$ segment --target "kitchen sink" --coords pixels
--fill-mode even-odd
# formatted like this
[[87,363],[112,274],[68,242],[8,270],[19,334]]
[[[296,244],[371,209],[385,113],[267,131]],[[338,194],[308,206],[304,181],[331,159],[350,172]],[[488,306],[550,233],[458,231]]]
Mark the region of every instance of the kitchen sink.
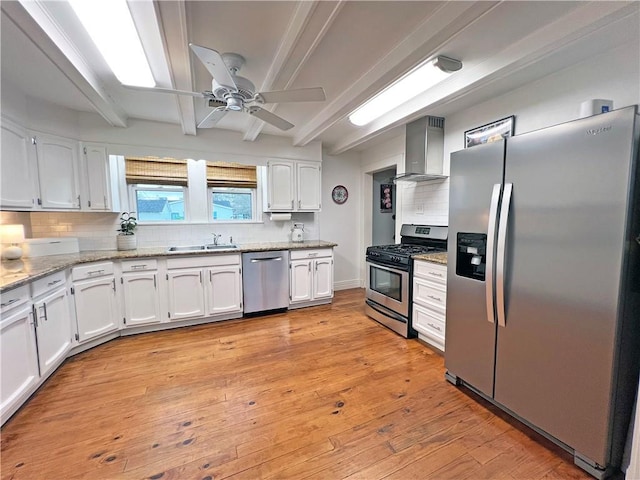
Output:
[[237,245],[233,244],[222,244],[218,245],[212,244],[208,244],[204,245],[184,246],[172,246],[167,249],[167,253],[183,253],[205,251],[220,250],[237,249]]
[[232,244],[217,244],[219,245],[213,244],[209,244],[205,245],[205,250],[213,250],[232,249],[236,249],[238,245]]

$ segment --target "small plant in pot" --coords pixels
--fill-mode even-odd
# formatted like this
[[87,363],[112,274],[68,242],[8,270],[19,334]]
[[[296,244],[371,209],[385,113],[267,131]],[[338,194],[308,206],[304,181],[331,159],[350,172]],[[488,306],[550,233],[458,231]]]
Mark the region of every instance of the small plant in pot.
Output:
[[120,227],[117,231],[120,233],[117,237],[117,250],[133,250],[137,248],[137,240],[134,232],[137,227],[137,218],[134,216],[136,212],[123,212],[120,217]]

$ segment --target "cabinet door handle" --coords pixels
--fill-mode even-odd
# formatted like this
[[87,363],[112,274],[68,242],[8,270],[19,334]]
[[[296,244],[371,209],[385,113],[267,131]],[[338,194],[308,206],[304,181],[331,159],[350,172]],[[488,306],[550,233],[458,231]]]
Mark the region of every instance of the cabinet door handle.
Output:
[[212,270],[209,270],[210,276],[210,283],[212,283]]
[[291,209],[295,208],[294,207],[294,200],[292,200],[291,203]]
[[441,298],[430,295],[427,296],[427,297],[437,301],[440,302],[442,301]]
[[157,285],[156,274],[154,274],[154,288],[157,289]]
[[199,272],[200,283],[202,284],[202,271]]
[[42,310],[42,314],[40,317],[40,319],[44,319],[44,321],[46,321],[48,320],[47,315],[46,306],[46,302],[43,302],[42,307],[41,305]]
[[298,207],[300,210],[301,206],[301,200],[298,200]]
[[315,270],[317,273],[318,269],[318,262],[316,262],[315,265]]
[[33,310],[32,308],[29,312],[29,317],[30,315],[31,321],[28,323],[31,325],[36,326],[35,316],[34,315]]
[[309,262],[308,267],[308,271],[311,272],[311,262]]
[[0,304],[0,308],[1,306],[3,308],[12,304],[19,300],[19,298],[16,298],[12,299],[7,302]]
[[116,292],[116,288],[115,277],[112,281],[112,286],[114,293]]

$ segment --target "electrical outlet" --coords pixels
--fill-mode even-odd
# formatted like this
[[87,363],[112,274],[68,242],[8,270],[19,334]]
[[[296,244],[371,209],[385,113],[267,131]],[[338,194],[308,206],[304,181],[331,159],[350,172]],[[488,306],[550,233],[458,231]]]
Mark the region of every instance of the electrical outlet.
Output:
[[421,204],[417,205],[416,205],[415,209],[415,213],[418,214],[424,214],[424,206]]

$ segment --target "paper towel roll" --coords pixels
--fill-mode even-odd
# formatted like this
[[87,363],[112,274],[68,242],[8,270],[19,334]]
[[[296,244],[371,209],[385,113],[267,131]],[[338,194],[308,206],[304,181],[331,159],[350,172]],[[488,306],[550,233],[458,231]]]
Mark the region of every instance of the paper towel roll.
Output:
[[287,221],[291,220],[291,213],[271,213],[270,217],[271,221]]

